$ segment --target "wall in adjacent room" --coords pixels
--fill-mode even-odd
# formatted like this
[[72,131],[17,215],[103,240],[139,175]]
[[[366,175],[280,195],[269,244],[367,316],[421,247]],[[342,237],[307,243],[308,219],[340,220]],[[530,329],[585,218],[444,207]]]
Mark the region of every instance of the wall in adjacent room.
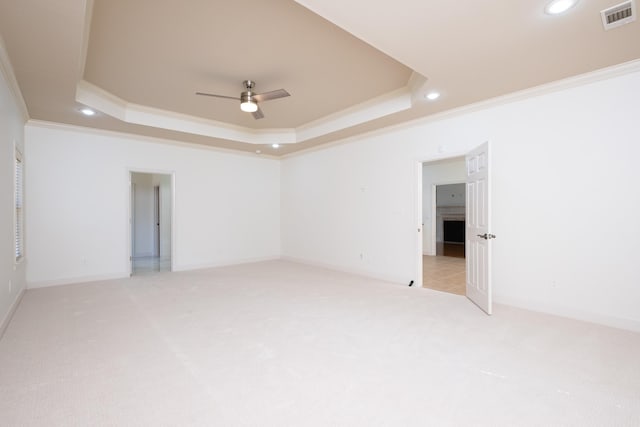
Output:
[[437,225],[433,226],[432,197],[432,193],[433,185],[448,183],[465,182],[466,177],[465,170],[465,163],[464,158],[457,158],[443,161],[431,162],[423,164],[422,169],[422,213],[423,235],[423,254],[430,255],[436,255],[436,247],[432,243],[432,236],[436,231]]
[[465,206],[465,186],[465,183],[455,184],[437,185],[437,206],[442,207],[449,207],[454,206],[458,207]]

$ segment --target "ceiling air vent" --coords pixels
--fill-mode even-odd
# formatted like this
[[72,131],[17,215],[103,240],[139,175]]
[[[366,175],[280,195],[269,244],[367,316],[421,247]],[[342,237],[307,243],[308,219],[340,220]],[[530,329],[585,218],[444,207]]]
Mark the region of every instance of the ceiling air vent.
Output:
[[604,10],[601,13],[603,25],[605,30],[609,30],[634,21],[636,20],[636,14],[635,5],[633,0],[630,0],[625,2]]

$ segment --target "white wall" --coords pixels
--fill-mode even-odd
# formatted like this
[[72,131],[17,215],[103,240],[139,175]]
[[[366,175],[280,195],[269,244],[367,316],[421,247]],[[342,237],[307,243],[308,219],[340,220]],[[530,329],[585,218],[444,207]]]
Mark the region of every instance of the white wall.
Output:
[[127,276],[129,272],[129,171],[156,173],[175,173],[175,192],[174,269],[181,270],[274,258],[280,256],[280,165],[278,161],[260,157],[147,141],[137,138],[60,126],[51,126],[35,122],[25,127],[26,154],[29,160],[26,197],[29,256],[27,280],[32,287],[111,277]]
[[506,104],[368,135],[344,144],[286,159],[282,166],[283,255],[308,262],[393,280],[405,284],[417,277],[419,242],[417,237],[419,188],[419,161],[463,153],[488,140],[492,151],[493,234],[493,281],[495,301],[640,330],[640,251],[636,248],[640,232],[640,193],[637,189],[640,134],[637,124],[640,116],[640,73],[637,66],[634,72]]
[[434,184],[441,184],[459,182],[465,182],[466,179],[464,158],[454,158],[440,161],[425,163],[422,167],[422,213],[423,235],[423,253],[427,255],[436,255],[436,249],[432,241],[432,236],[434,232],[434,228],[432,218],[432,188]]
[[[12,91],[13,72],[7,58],[2,40],[0,37],[0,192],[1,196],[0,201],[0,337],[7,325],[10,313],[15,307],[17,302],[25,287],[25,259],[18,263],[15,262],[14,242],[14,175],[15,147],[23,153],[23,135],[24,123],[26,119],[19,105],[21,95]],[[29,168],[27,156],[23,156],[24,174],[28,173]],[[28,234],[28,227],[24,230]],[[25,246],[25,252],[29,247]]]

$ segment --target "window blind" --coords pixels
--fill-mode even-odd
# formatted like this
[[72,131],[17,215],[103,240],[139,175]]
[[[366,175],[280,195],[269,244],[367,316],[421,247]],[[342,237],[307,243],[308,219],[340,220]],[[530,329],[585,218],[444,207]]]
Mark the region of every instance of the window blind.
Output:
[[16,261],[23,257],[23,237],[24,231],[23,220],[23,164],[21,156],[16,152],[15,167],[15,192],[14,196],[15,204],[15,253]]

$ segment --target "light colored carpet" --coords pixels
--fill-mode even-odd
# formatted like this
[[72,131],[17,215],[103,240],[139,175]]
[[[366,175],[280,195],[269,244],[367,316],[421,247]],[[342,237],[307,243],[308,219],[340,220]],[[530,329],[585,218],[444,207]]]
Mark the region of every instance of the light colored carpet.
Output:
[[28,291],[0,343],[0,425],[5,426],[536,426],[640,426],[640,334],[499,306],[492,317],[486,316],[464,297],[382,282],[292,263],[278,261],[200,271],[162,274]]

